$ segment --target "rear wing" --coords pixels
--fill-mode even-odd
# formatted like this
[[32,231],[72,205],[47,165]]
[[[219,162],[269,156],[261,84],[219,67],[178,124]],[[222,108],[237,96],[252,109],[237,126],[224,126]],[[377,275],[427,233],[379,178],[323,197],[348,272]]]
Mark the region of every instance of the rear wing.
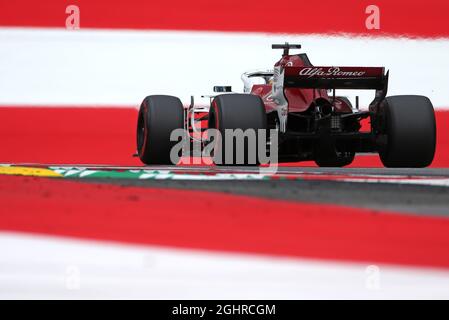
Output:
[[372,89],[386,91],[388,82],[388,72],[385,74],[385,68],[381,67],[292,67],[286,66],[284,72],[284,88],[337,89]]

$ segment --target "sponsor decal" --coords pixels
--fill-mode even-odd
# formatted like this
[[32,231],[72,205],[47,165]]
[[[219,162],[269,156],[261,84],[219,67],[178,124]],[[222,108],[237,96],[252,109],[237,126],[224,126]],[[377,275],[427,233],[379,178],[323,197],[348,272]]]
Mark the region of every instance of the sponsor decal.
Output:
[[307,76],[308,78],[317,77],[324,77],[328,76],[337,77],[360,77],[366,74],[366,72],[364,71],[343,71],[338,67],[321,68],[321,67],[316,68],[312,67],[308,67],[310,68],[304,68],[300,70],[299,75],[302,76]]

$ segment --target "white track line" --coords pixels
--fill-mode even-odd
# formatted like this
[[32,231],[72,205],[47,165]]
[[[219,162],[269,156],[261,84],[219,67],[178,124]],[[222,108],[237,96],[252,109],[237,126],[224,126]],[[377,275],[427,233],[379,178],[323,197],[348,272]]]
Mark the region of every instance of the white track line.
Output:
[[361,178],[353,179],[352,178],[348,179],[341,179],[340,181],[348,182],[365,183],[381,183],[396,184],[413,185],[434,186],[445,187],[449,187],[449,178],[432,177],[434,178],[423,178],[415,179],[417,178],[397,179],[392,179],[384,178],[380,179],[374,178],[365,179]]

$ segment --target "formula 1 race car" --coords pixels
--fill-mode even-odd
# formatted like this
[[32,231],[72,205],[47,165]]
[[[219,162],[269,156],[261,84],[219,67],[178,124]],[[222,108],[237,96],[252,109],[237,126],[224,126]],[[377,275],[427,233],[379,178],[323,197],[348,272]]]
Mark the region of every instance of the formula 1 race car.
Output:
[[[231,93],[231,87],[214,86],[215,95],[210,97],[210,105],[196,106],[192,96],[190,106],[184,106],[177,97],[152,94],[144,99],[139,111],[137,127],[137,154],[144,164],[175,164],[181,155],[173,157],[172,149],[179,141],[171,141],[170,136],[174,129],[185,129],[187,143],[199,140],[203,149],[207,146],[201,139],[202,133],[213,128],[225,135],[225,129],[266,130],[276,131],[277,136],[276,150],[278,162],[313,160],[317,165],[325,167],[340,167],[348,165],[352,162],[356,153],[378,153],[385,167],[426,167],[432,163],[436,146],[436,124],[432,103],[427,97],[415,95],[387,96],[389,73],[382,67],[327,67],[313,66],[306,54],[290,54],[290,49],[301,49],[301,45],[287,44],[272,45],[272,49],[283,49],[282,57],[274,66],[274,70],[243,73],[244,93]],[[347,97],[336,96],[335,89],[375,89],[375,96],[367,110],[360,110],[357,97],[354,107]],[[224,163],[224,154],[229,150],[224,148],[225,138],[211,140],[221,151],[211,154],[216,164],[252,164],[245,155],[243,162],[237,163],[234,158]],[[261,144],[258,136],[257,146],[273,144],[268,135]],[[247,142],[243,149],[246,154],[252,146]],[[259,84],[251,84],[254,78],[260,79]]]

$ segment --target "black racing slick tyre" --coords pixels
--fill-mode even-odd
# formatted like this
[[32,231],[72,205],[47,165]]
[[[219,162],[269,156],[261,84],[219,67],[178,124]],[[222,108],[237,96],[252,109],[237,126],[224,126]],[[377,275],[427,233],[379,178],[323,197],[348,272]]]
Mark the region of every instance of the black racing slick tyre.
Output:
[[152,95],[145,98],[141,104],[138,116],[137,131],[137,149],[138,155],[141,161],[146,164],[176,164],[179,159],[179,155],[174,157],[176,159],[171,159],[170,155],[172,147],[178,143],[177,141],[170,141],[170,135],[174,129],[184,129],[184,111],[183,106],[179,98],[171,96],[161,95]]
[[[260,159],[258,158],[259,150],[259,145],[263,146],[263,152],[266,152],[266,141],[259,143],[259,134],[261,130],[266,130],[267,125],[267,121],[264,104],[259,96],[248,94],[223,94],[215,97],[211,105],[209,113],[209,129],[216,129],[220,134],[221,138],[216,141],[213,154],[213,158],[216,165],[258,165]],[[243,143],[241,148],[237,148],[239,138],[233,138],[227,138],[226,131],[235,133],[242,132],[247,136],[242,139]],[[230,149],[231,143],[232,139],[232,147]]]
[[427,97],[412,95],[387,97],[381,106],[380,112],[383,125],[383,130],[386,137],[384,145],[380,147],[379,153],[381,161],[385,167],[427,167],[432,163],[436,147],[436,126],[434,110],[431,102]]

